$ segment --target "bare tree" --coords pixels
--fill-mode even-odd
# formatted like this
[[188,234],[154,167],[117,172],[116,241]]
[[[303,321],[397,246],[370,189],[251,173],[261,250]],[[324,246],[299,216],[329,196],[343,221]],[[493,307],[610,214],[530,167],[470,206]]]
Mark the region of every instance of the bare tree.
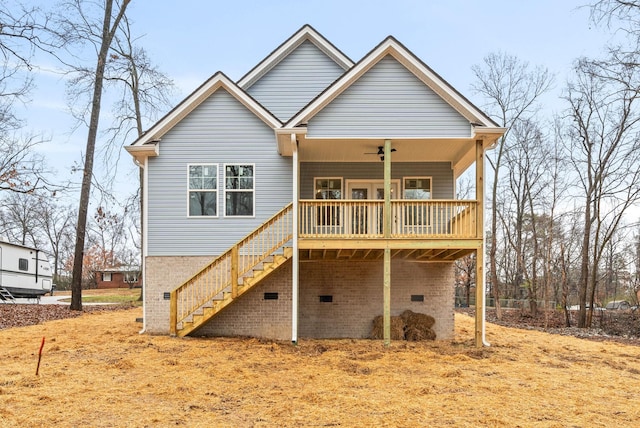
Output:
[[10,193],[2,201],[2,211],[0,211],[0,219],[2,223],[3,234],[7,236],[12,242],[35,247],[40,247],[41,241],[37,233],[37,221],[39,210],[39,204],[40,198],[32,195],[21,193]]
[[635,48],[639,47],[637,44],[640,40],[640,0],[597,0],[591,4],[591,19],[595,24],[599,25],[603,24],[615,31],[619,29],[623,31],[631,40],[635,44]]
[[125,251],[127,238],[126,227],[124,216],[108,211],[101,206],[96,209],[91,222],[88,224],[89,234],[89,241],[91,245],[98,248],[102,255],[102,259],[105,267],[119,267],[122,263],[123,258],[122,256]]
[[638,230],[640,227],[640,223],[636,225],[636,232],[634,235],[633,240],[630,246],[629,250],[631,254],[632,264],[631,262],[630,277],[630,286],[632,293],[632,298],[636,305],[639,303],[640,291],[640,231]]
[[[120,149],[122,142],[140,137],[143,133],[146,122],[155,120],[159,114],[171,106],[171,97],[174,93],[174,84],[172,80],[155,66],[144,48],[137,44],[138,40],[132,33],[130,22],[125,15],[115,38],[111,51],[105,77],[107,84],[120,92],[113,106],[113,124],[104,132],[110,136],[108,147]],[[108,155],[103,159],[109,159]]]
[[63,185],[53,183],[49,177],[51,172],[47,167],[43,156],[33,150],[44,140],[35,136],[19,136],[15,134],[4,134],[0,133],[0,186],[0,192],[31,193],[42,190],[47,190],[54,193],[64,188]]
[[68,258],[72,251],[73,241],[73,236],[75,227],[74,218],[76,215],[75,210],[71,207],[64,207],[57,204],[50,198],[43,198],[37,219],[39,227],[48,244],[51,255],[54,261],[53,266],[53,272],[54,282],[58,285],[60,278],[60,272],[63,261]]
[[467,307],[470,306],[470,297],[471,287],[476,285],[475,275],[476,261],[475,252],[459,259],[456,259],[454,263],[456,274],[456,287],[464,289],[464,301],[463,305]]
[[[515,265],[514,277],[510,279],[515,294],[519,296],[521,290],[527,290],[531,310],[535,314],[537,310],[537,295],[539,258],[537,225],[539,205],[545,192],[548,188],[547,184],[548,180],[548,145],[540,127],[531,120],[523,119],[514,123],[511,131],[512,145],[506,149],[504,159],[508,177],[507,191],[509,198],[509,216],[503,223],[508,241],[512,251]],[[504,218],[503,212],[500,218]]]
[[16,104],[26,102],[33,85],[31,73],[32,67],[31,61],[35,50],[45,51],[51,53],[57,46],[43,39],[48,21],[48,16],[37,7],[26,6],[19,2],[6,0],[0,0],[0,178],[0,191],[28,193],[47,188],[51,190],[59,189],[59,186],[53,186],[46,178],[46,167],[42,157],[35,153],[34,148],[44,140],[34,135],[18,132],[25,124],[15,113]]
[[[640,100],[640,69],[618,61],[613,57],[606,61],[579,60],[575,66],[574,78],[568,85],[565,97],[569,106],[567,113],[570,120],[566,132],[566,144],[584,203],[584,228],[582,236],[581,269],[579,288],[579,308],[578,327],[590,327],[598,275],[598,268],[604,249],[622,223],[626,212],[640,198],[640,112],[637,105]],[[588,304],[592,308],[587,315],[586,308]]]
[[[76,239],[73,270],[71,310],[82,310],[82,281],[83,259],[86,231],[88,209],[90,198],[93,173],[94,154],[95,154],[106,67],[110,48],[125,13],[130,0],[104,0],[104,2],[84,2],[80,0],[73,0],[64,4],[59,17],[60,34],[64,37],[66,42],[81,46],[85,43],[89,43],[96,51],[96,65],[94,70],[90,71],[92,86],[92,92],[91,102],[88,107],[89,116],[87,141],[83,169],[83,175],[76,228]],[[75,71],[81,75],[88,70],[79,66]]]
[[19,3],[1,0],[0,7],[0,136],[21,127],[21,121],[15,116],[13,107],[15,103],[25,99],[32,86],[32,77],[23,71],[31,70],[31,60],[37,40],[36,32],[39,27],[36,18],[38,10],[34,8],[27,8]]
[[559,210],[559,206],[565,196],[567,188],[567,175],[565,170],[566,156],[559,142],[561,123],[558,119],[553,121],[553,139],[547,152],[547,166],[548,180],[547,184],[548,190],[544,198],[540,202],[547,219],[543,225],[543,234],[542,243],[543,251],[544,293],[546,300],[552,295],[557,307],[559,301],[564,311],[566,320],[569,320],[566,295],[562,292],[565,290],[564,273],[562,269],[564,265],[563,260],[564,239],[562,227],[563,227],[564,213]]
[[[537,110],[537,103],[542,94],[548,91],[552,85],[553,79],[547,69],[540,67],[531,68],[528,63],[520,60],[516,57],[505,53],[492,53],[485,57],[483,66],[478,65],[471,67],[477,80],[473,87],[474,91],[484,97],[486,111],[502,126],[510,128],[517,122],[533,116]],[[496,303],[497,317],[501,317],[500,297],[501,283],[497,273],[497,266],[498,192],[498,185],[506,151],[510,144],[510,132],[508,131],[500,139],[493,153],[487,157],[493,170],[493,180],[490,194],[491,200],[491,218],[489,250],[489,273]]]

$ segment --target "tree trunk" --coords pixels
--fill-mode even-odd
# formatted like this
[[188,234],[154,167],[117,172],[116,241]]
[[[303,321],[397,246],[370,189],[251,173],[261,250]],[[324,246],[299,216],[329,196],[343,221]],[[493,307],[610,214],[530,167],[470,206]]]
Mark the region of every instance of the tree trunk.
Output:
[[591,229],[591,205],[590,198],[586,197],[585,212],[584,218],[585,220],[581,253],[581,270],[579,288],[579,304],[578,319],[577,323],[579,328],[587,327],[586,306],[589,278],[589,249]]
[[502,311],[500,303],[500,286],[497,271],[497,264],[496,260],[497,254],[497,204],[496,200],[497,196],[498,166],[496,166],[494,173],[494,180],[492,188],[492,202],[491,209],[492,207],[491,224],[491,237],[489,254],[490,274],[491,285],[493,293],[497,319],[502,319]]
[[105,6],[101,44],[96,66],[94,87],[86,148],[81,191],[76,229],[76,239],[74,255],[74,262],[72,280],[72,294],[70,310],[82,311],[82,281],[84,248],[86,233],[87,214],[90,198],[95,147],[98,129],[105,70],[108,52],[116,30],[130,0],[124,0],[112,28],[111,23],[113,4],[113,0],[105,0]]

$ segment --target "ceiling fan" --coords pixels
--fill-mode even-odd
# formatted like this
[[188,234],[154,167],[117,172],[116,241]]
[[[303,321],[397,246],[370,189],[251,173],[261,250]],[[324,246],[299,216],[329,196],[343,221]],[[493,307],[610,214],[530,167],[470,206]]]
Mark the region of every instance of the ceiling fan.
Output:
[[[383,146],[379,146],[377,147],[378,151],[376,152],[366,152],[363,154],[372,154],[380,156],[380,160],[383,161],[384,161],[384,148]],[[394,148],[391,148],[390,150],[391,152],[395,152],[398,151]]]

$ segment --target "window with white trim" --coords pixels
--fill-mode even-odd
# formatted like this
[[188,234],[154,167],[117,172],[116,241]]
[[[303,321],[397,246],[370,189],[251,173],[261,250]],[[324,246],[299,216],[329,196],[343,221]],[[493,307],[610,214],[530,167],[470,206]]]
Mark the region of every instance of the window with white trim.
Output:
[[112,273],[108,272],[104,272],[103,275],[103,280],[104,282],[108,282],[112,281]]
[[[322,200],[331,200],[342,199],[342,186],[343,182],[341,177],[327,178],[322,177],[314,179],[315,199]],[[317,207],[316,220],[317,225],[328,226],[340,226],[340,208],[336,206]]]
[[226,164],[224,167],[224,181],[225,203],[225,216],[233,216],[250,217],[254,216],[255,209],[255,199],[254,195],[255,189],[255,165],[251,164]]
[[189,217],[207,216],[212,217],[217,216],[217,186],[218,164],[192,164],[188,166],[188,213]]
[[406,199],[422,200],[427,199],[431,199],[431,177],[404,177],[404,189],[403,198]]
[[342,199],[342,178],[340,177],[338,178],[315,178],[315,199]]
[[[432,192],[431,189],[431,183],[432,181],[430,177],[405,177],[403,180],[403,199],[408,200],[426,200],[431,199]],[[406,204],[404,225],[425,226],[430,224],[430,218],[427,204],[417,202],[414,204]]]

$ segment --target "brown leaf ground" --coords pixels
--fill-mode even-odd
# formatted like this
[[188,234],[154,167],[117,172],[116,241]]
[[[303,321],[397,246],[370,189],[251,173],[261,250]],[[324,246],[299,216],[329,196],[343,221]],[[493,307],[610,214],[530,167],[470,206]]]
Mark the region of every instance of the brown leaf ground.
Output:
[[[640,425],[640,347],[608,342],[597,342],[533,331],[520,330],[489,324],[487,334],[491,348],[477,349],[472,346],[473,319],[463,314],[456,314],[456,339],[450,342],[395,342],[387,349],[377,340],[302,340],[298,346],[251,339],[182,339],[138,334],[141,309],[86,313],[80,317],[0,330],[0,427],[163,427],[168,426],[211,427],[335,426],[358,427],[490,426],[495,427],[629,427]],[[35,375],[38,351],[43,335],[46,339],[39,376]]]

